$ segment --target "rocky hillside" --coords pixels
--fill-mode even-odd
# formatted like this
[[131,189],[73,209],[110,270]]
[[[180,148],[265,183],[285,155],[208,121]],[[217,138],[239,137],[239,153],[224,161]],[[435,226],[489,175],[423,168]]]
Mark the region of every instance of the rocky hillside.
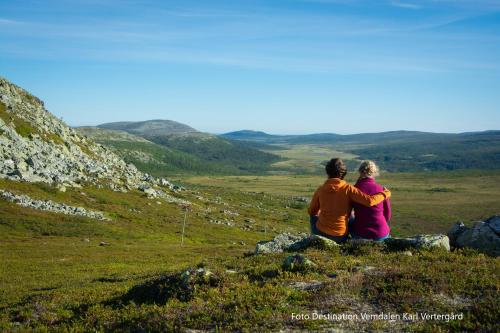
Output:
[[80,135],[48,111],[41,100],[3,78],[0,78],[0,157],[0,177],[5,179],[33,182],[41,182],[65,186],[80,186],[85,184],[104,185],[116,190],[124,191],[135,188],[144,188],[169,182],[159,180],[137,170],[135,166],[124,162],[121,158],[105,147],[95,143]]

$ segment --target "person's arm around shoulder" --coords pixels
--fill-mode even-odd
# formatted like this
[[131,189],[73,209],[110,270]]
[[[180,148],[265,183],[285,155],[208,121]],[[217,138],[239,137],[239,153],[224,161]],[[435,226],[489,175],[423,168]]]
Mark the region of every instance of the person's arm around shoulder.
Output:
[[312,216],[316,216],[318,213],[320,208],[319,195],[319,190],[320,189],[316,190],[313,196],[310,204],[308,210],[309,215]]
[[348,191],[347,191],[349,198],[353,201],[366,206],[370,207],[376,205],[380,203],[391,196],[391,192],[385,188],[382,192],[372,195],[366,194],[357,188],[351,185],[348,185]]

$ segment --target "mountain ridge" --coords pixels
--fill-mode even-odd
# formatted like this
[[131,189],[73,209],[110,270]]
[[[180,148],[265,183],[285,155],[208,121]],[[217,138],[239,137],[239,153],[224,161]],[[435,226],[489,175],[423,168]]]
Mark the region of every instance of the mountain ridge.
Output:
[[494,129],[479,131],[471,131],[451,133],[439,132],[416,131],[412,130],[399,130],[376,132],[365,132],[348,134],[328,133],[330,132],[320,133],[298,134],[272,134],[262,131],[246,130],[240,130],[223,133],[219,136],[243,140],[249,140],[253,138],[275,138],[279,139],[288,138],[302,138],[324,136],[348,138],[364,136],[386,136],[409,135],[438,135],[449,136],[458,135],[456,136],[473,135],[500,134],[500,130],[494,130]]

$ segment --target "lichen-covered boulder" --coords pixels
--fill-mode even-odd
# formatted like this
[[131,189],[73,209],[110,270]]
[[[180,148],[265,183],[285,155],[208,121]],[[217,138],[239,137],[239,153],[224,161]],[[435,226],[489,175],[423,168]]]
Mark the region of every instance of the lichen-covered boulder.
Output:
[[467,227],[462,223],[457,223],[447,232],[450,239],[450,243],[453,247],[458,248],[470,247],[493,256],[500,256],[500,216],[496,215],[484,221],[477,221],[471,228]]
[[389,238],[384,241],[387,247],[391,250],[402,251],[410,249],[421,249],[442,248],[448,251],[450,250],[450,242],[448,236],[439,234],[437,235],[419,235],[411,237],[405,238]]
[[322,236],[313,234],[304,238],[299,241],[294,243],[289,246],[288,250],[298,251],[299,250],[303,250],[307,248],[315,248],[323,250],[330,250],[339,248],[340,245],[334,241]]
[[257,243],[255,251],[256,254],[280,253],[286,250],[293,244],[299,242],[304,239],[305,235],[294,235],[287,233],[283,233],[278,235],[271,241],[262,241]]

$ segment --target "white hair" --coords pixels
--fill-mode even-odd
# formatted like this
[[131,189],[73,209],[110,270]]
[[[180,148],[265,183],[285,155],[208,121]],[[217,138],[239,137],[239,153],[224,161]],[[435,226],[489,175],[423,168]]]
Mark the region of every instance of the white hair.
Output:
[[377,165],[373,161],[369,160],[364,160],[360,165],[358,170],[360,174],[369,177],[374,177],[379,175],[379,169]]

